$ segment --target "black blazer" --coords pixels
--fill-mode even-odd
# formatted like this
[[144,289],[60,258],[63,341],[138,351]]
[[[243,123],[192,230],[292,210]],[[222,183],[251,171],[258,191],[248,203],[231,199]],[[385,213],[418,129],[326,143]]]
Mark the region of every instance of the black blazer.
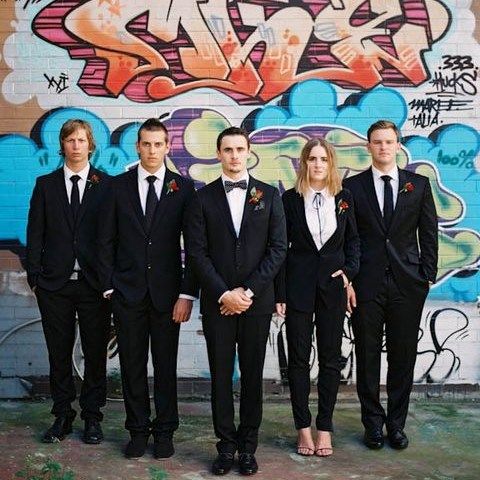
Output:
[[[285,257],[287,248],[284,210],[277,189],[250,176],[239,237],[236,236],[222,180],[218,179],[198,191],[198,200],[190,210],[188,227],[190,231],[189,239],[191,260],[201,286],[201,312],[205,314],[219,314],[218,298],[226,291],[241,286],[254,292],[253,303],[245,314],[271,314],[274,310],[274,290],[273,281]],[[251,192],[253,187],[263,192],[262,198],[256,204],[251,201]]]
[[87,183],[75,223],[66,192],[63,167],[49,174],[37,178],[31,198],[27,229],[27,277],[30,287],[39,286],[47,290],[54,291],[64,286],[71,276],[76,258],[87,281],[93,288],[100,290],[97,271],[96,242],[99,207],[105,199],[111,177],[104,173],[90,166]]
[[371,168],[345,180],[344,185],[351,191],[355,201],[355,213],[361,244],[360,270],[353,283],[359,301],[373,300],[379,289],[384,277],[385,268],[389,266],[400,290],[428,288],[428,281],[434,282],[437,274],[438,242],[438,228],[436,211],[428,178],[399,168],[399,190],[395,208],[389,229],[385,227],[375,191]]
[[[138,189],[137,167],[112,179],[111,192],[102,209],[98,240],[100,274],[103,292],[112,288],[130,302],[137,302],[142,300],[148,292],[157,311],[166,312],[171,311],[180,293],[198,296],[198,287],[189,267],[188,254],[185,259],[185,273],[182,268],[181,245],[181,233],[185,232],[186,206],[194,197],[195,193],[192,181],[166,169],[162,191],[150,230],[147,232]],[[177,183],[178,190],[167,193],[167,184],[173,180]]]
[[[304,204],[304,198],[292,188],[283,194],[282,198],[285,211],[287,226],[288,247],[287,258],[277,278],[276,285],[277,290],[276,295],[277,301],[302,312],[313,312],[315,308],[315,302],[317,291],[328,308],[339,301],[340,295],[346,295],[341,275],[332,279],[331,274],[341,268],[350,281],[357,274],[359,266],[360,243],[357,231],[354,213],[354,203],[351,193],[345,189],[339,192],[335,197],[337,227],[334,233],[322,247],[319,251],[307,225]],[[343,209],[339,206],[345,202],[349,206]]]

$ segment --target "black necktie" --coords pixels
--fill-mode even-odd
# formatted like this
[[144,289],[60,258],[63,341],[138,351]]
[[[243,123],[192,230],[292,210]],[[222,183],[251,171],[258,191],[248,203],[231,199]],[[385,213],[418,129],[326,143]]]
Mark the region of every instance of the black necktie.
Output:
[[80,204],[80,198],[78,185],[78,181],[82,178],[78,175],[74,175],[70,177],[70,181],[72,182],[72,189],[71,193],[70,202],[73,218],[75,220],[77,216],[78,211]]
[[317,217],[319,229],[320,249],[323,245],[322,240],[322,227],[320,211],[323,201],[323,197],[321,193],[316,191],[313,204],[315,209],[317,213]]
[[226,193],[228,193],[233,190],[233,189],[238,188],[246,190],[247,188],[247,181],[245,180],[241,180],[237,182],[233,182],[226,180],[224,184]]
[[385,227],[388,229],[390,225],[393,214],[393,192],[392,187],[390,181],[393,179],[388,175],[380,176],[384,182],[384,202],[383,215]]
[[145,178],[149,184],[147,196],[146,200],[145,215],[145,220],[148,231],[150,228],[158,201],[158,198],[156,194],[154,183],[157,177],[153,175],[151,175]]

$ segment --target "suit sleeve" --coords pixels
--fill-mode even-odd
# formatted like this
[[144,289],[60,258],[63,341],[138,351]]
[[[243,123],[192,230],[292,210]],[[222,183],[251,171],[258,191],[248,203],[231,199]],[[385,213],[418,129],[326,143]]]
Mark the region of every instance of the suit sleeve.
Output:
[[187,195],[186,205],[184,210],[182,230],[184,242],[184,250],[185,254],[183,278],[181,288],[180,290],[181,294],[185,294],[194,297],[198,297],[199,290],[198,281],[193,269],[192,261],[189,249],[191,243],[189,239],[190,231],[188,226],[189,218],[189,211],[194,204],[198,203],[197,195],[192,182],[187,183],[188,187],[189,187]]
[[287,239],[285,215],[283,206],[278,191],[275,189],[273,193],[272,204],[268,229],[268,236],[265,254],[258,266],[248,278],[244,281],[244,287],[253,291],[255,296],[260,296],[267,285],[274,280],[282,265],[286,257],[287,247]]
[[116,207],[115,190],[114,181],[110,181],[102,203],[98,217],[97,234],[98,268],[98,272],[101,288],[103,292],[112,289],[112,278],[115,260],[115,252],[118,232],[116,218],[117,212]]
[[202,288],[209,292],[209,295],[216,299],[220,298],[223,293],[229,289],[226,283],[216,270],[208,251],[208,235],[203,210],[201,196],[197,195],[196,200],[189,205],[187,219],[187,225],[186,248],[188,252],[189,264],[193,267],[193,271],[199,281]]
[[[281,266],[280,269],[275,278],[274,287],[275,285],[275,303],[286,303],[286,264],[287,262],[286,257]],[[282,201],[284,209],[286,226],[287,244],[287,248],[290,241],[290,226],[288,204],[287,200],[285,195],[282,196]]]
[[343,270],[349,281],[351,281],[357,274],[359,270],[360,250],[360,240],[357,228],[355,214],[355,209],[353,195],[350,194],[350,200],[349,198],[350,205],[347,214],[345,234],[344,244],[345,264]]
[[45,218],[45,199],[43,189],[39,181],[37,180],[31,197],[30,204],[27,227],[26,270],[27,268],[27,280],[31,288],[35,287],[37,283],[37,279],[42,269],[41,261],[44,246]]
[[418,235],[421,257],[422,267],[428,281],[432,283],[436,281],[438,256],[438,220],[429,180],[427,179],[422,202],[418,226]]

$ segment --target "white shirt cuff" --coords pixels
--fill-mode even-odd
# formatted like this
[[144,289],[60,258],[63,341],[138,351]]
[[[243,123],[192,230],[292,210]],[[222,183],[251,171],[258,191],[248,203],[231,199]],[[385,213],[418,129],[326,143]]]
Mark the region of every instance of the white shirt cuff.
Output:
[[103,292],[103,298],[108,298],[108,296],[112,294],[114,290],[115,289],[110,289],[108,290]]
[[193,301],[197,300],[197,297],[192,296],[187,294],[179,294],[179,299],[184,299]]
[[245,295],[246,293],[247,297],[251,299],[254,295],[254,293],[249,287],[246,291],[245,289]]

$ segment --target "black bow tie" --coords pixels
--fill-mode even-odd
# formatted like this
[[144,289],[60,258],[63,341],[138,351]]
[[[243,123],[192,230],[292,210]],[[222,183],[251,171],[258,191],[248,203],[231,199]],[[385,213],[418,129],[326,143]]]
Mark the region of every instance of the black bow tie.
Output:
[[231,191],[236,188],[238,188],[246,190],[247,188],[247,181],[245,180],[241,180],[237,182],[233,182],[226,180],[224,183],[224,185],[226,193],[227,193]]

